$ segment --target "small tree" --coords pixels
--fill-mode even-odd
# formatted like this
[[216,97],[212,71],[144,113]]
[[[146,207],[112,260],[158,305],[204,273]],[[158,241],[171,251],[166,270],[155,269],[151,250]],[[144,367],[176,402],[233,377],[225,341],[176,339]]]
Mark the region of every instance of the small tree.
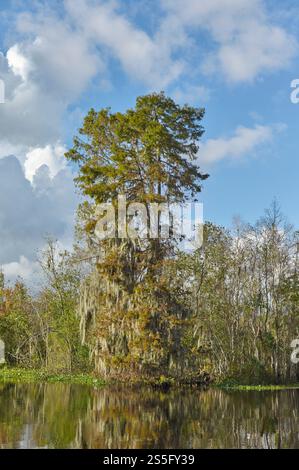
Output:
[[6,358],[8,363],[15,364],[29,365],[35,361],[38,347],[36,339],[37,328],[34,305],[31,297],[25,285],[20,281],[16,282],[15,287],[6,287],[4,283],[4,278],[2,278],[2,286],[0,289],[1,300],[0,307],[0,338],[4,341],[6,350]]
[[57,370],[61,369],[70,370],[75,370],[86,366],[86,353],[81,344],[80,337],[79,319],[77,309],[77,304],[81,275],[78,265],[74,264],[72,257],[67,251],[60,251],[57,243],[52,240],[48,240],[47,245],[41,254],[39,261],[45,276],[45,286],[41,291],[36,301],[38,315],[41,326],[41,335],[43,338],[45,346],[45,363],[46,367]]

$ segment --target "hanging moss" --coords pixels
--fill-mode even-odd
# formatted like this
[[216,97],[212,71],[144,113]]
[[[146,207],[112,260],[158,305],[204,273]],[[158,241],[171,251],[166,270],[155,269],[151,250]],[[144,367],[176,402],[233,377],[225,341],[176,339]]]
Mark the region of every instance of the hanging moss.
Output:
[[[204,116],[204,109],[178,104],[161,92],[137,98],[135,108],[123,113],[112,113],[110,109],[90,110],[74,140],[74,145],[66,154],[67,159],[78,165],[78,174],[75,181],[83,196],[89,198],[81,207],[82,233],[88,247],[92,246],[98,220],[96,208],[98,204],[110,202],[118,215],[118,196],[123,194],[128,202],[143,203],[146,210],[148,228],[151,224],[150,204],[184,204],[189,200],[195,200],[201,189],[201,183],[209,176],[202,173],[198,165],[198,142],[204,131],[201,122]],[[185,328],[186,313],[181,303],[170,289],[165,267],[171,256],[176,241],[173,234],[167,241],[163,240],[160,214],[158,220],[157,238],[146,241],[139,239],[122,239],[120,234],[114,239],[100,244],[101,255],[93,272],[84,282],[81,289],[80,309],[82,341],[88,345],[97,371],[105,376],[152,375],[170,374],[179,377],[185,365],[184,350],[181,339]]]
[[[138,264],[134,261],[134,276],[130,259],[134,260],[139,256],[131,251],[140,250],[129,241],[117,247],[110,248],[94,270],[83,283],[81,287],[79,310],[82,342],[89,345],[91,358],[94,362],[96,372],[105,377],[150,376],[163,374],[177,377],[182,374],[185,365],[184,350],[181,339],[186,324],[187,312],[174,298],[169,288],[169,280],[163,268],[163,261],[149,271],[143,268],[143,263]],[[119,254],[112,265],[111,260],[118,252]]]

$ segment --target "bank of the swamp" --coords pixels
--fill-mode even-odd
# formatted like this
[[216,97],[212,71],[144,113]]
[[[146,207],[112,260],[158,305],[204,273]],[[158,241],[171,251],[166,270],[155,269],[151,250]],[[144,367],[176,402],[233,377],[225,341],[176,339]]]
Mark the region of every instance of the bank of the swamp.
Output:
[[[52,373],[48,371],[35,369],[17,368],[2,366],[0,369],[0,383],[64,383],[90,386],[95,387],[102,387],[109,384],[108,382],[91,374],[77,373]],[[165,390],[178,386],[195,386],[214,387],[228,390],[251,391],[257,391],[299,389],[299,383],[272,385],[274,384],[260,385],[250,385],[240,384],[233,380],[225,381],[218,383],[189,383],[189,381],[177,383],[172,379],[161,376],[160,378],[149,380],[142,380],[126,382],[127,385],[146,385]],[[117,382],[113,381],[114,385]]]
[[240,383],[235,380],[226,380],[215,384],[216,387],[227,390],[251,391],[269,391],[282,390],[299,389],[299,383],[275,384],[248,384]]
[[13,383],[63,383],[87,385],[89,386],[98,387],[104,386],[106,384],[104,380],[95,377],[89,374],[85,374],[81,373],[80,374],[64,373],[55,374],[44,370],[39,370],[20,368],[0,367],[0,383],[10,382]]

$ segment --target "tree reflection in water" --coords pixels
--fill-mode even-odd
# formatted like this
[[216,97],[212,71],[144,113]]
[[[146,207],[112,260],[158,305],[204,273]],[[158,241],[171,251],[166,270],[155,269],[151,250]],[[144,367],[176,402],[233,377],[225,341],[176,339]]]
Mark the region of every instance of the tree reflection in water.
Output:
[[151,389],[111,388],[95,389],[76,385],[54,384],[32,384],[28,385],[0,384],[0,448],[33,448],[38,447],[61,448],[281,448],[299,448],[299,390],[257,392],[253,391],[227,391],[212,389],[206,391],[183,389],[162,393]]

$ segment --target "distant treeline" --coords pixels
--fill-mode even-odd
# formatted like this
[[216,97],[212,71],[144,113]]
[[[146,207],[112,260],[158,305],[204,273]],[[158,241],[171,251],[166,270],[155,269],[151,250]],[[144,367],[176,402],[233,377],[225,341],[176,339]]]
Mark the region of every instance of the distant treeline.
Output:
[[[278,207],[275,205],[253,226],[238,222],[232,231],[207,223],[204,228],[204,245],[193,253],[177,251],[164,266],[159,288],[166,283],[173,306],[179,307],[177,317],[161,310],[161,319],[149,325],[146,311],[147,299],[141,282],[138,293],[142,299],[140,311],[133,314],[133,307],[116,317],[112,304],[114,293],[110,291],[111,311],[111,323],[108,318],[107,300],[103,303],[100,272],[96,269],[87,274],[74,261],[77,255],[59,252],[51,241],[41,261],[48,282],[38,295],[32,296],[23,283],[19,282],[13,287],[5,287],[3,276],[0,289],[0,337],[5,341],[7,362],[12,365],[49,369],[53,371],[91,371],[107,376],[133,379],[143,375],[170,376],[174,378],[193,377],[207,373],[216,380],[234,379],[244,383],[284,383],[298,380],[298,367],[291,362],[291,343],[299,334],[299,310],[298,233],[284,223]],[[90,285],[97,277],[99,285],[93,284],[94,293],[86,312],[82,305],[86,296],[86,284]],[[169,361],[172,354],[174,365]]]

